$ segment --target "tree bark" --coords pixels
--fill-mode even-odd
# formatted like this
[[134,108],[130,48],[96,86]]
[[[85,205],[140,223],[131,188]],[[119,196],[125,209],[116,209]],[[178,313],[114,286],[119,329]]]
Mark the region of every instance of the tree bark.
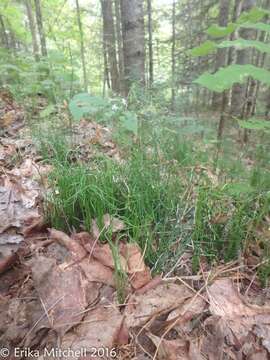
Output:
[[81,59],[83,72],[83,76],[84,90],[87,91],[88,87],[87,74],[86,70],[85,53],[84,42],[84,38],[81,20],[80,9],[79,0],[76,0],[76,4],[77,20],[79,30],[80,38],[80,45]]
[[172,37],[171,56],[171,72],[172,80],[171,91],[171,107],[173,111],[175,108],[175,69],[176,65],[175,58],[175,48],[176,42],[175,44],[176,32],[176,7],[176,2],[177,1],[173,0],[172,9]]
[[[230,6],[230,0],[220,0],[219,17],[218,22],[219,26],[224,27],[226,27],[228,23]],[[215,64],[215,71],[216,71],[227,64],[227,49],[225,48],[223,49],[218,49]],[[218,109],[221,105],[223,106],[224,99],[223,98],[223,94],[215,93],[214,92],[212,99],[212,104],[213,108]]]
[[152,21],[152,0],[147,0],[147,5],[148,25],[148,42],[149,62],[149,83],[151,89],[154,79],[154,71],[153,52],[153,40]]
[[4,47],[8,49],[9,47],[9,42],[4,21],[3,17],[0,13],[0,18],[1,34],[1,41]]
[[111,89],[110,77],[109,76],[108,57],[107,50],[105,43],[106,45],[105,39],[105,35],[103,31],[103,56],[104,64],[103,81],[103,96],[105,96],[106,90],[106,84],[108,89]]
[[44,30],[43,26],[42,13],[41,7],[40,0],[35,0],[35,6],[36,18],[39,35],[41,47],[41,52],[42,56],[46,57],[47,56],[47,52],[46,39]]
[[32,8],[31,0],[25,0],[25,4],[27,12],[28,21],[31,34],[32,40],[33,53],[36,61],[40,60],[39,59],[39,48],[37,38],[36,24],[35,24]]
[[[235,0],[234,3],[234,7],[232,17],[232,22],[235,23],[240,14],[241,10],[241,1],[243,0]],[[229,65],[235,62],[236,52],[236,51],[232,46],[230,49],[229,47],[228,60],[228,65]],[[235,32],[233,32],[230,37],[230,40],[235,40],[236,36]]]
[[121,0],[121,9],[122,29],[123,41],[124,61],[125,83],[125,95],[127,96],[133,82],[141,85],[145,85],[145,51],[144,28],[143,0]]
[[[246,103],[247,88],[247,84],[235,84],[232,90],[231,109],[232,115],[237,116],[241,116]],[[244,49],[242,50],[237,50],[236,63],[241,65],[248,64],[252,63],[252,49]],[[244,28],[239,31],[240,37],[244,39],[254,39],[254,35],[256,35],[256,31],[249,29]],[[249,11],[256,4],[256,0],[243,0],[242,9],[241,7],[241,12]]]
[[119,75],[117,62],[116,49],[116,39],[115,34],[114,21],[112,7],[112,0],[101,0],[102,11],[103,19],[103,31],[104,35],[105,47],[108,57],[108,62],[111,80],[112,91],[116,93],[120,93],[119,79]]
[[114,3],[115,7],[116,25],[117,42],[118,54],[119,79],[120,92],[121,96],[125,94],[125,84],[124,65],[124,61],[122,37],[121,20],[121,13],[120,4],[119,0],[115,0]]

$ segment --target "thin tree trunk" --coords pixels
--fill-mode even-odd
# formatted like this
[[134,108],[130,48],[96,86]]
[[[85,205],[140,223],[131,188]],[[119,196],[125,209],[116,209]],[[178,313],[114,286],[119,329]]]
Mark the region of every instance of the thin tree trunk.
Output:
[[106,89],[106,85],[109,90],[111,87],[110,79],[109,75],[108,58],[107,49],[105,45],[104,32],[103,35],[103,51],[104,65],[104,69],[103,86],[103,96],[105,96]]
[[114,3],[115,7],[116,25],[117,42],[118,54],[118,58],[119,76],[120,94],[124,96],[125,90],[125,85],[124,64],[123,47],[122,38],[121,19],[121,15],[120,4],[119,0],[115,0]]
[[159,39],[156,39],[156,54],[157,64],[159,68],[160,66],[160,51],[159,46],[160,48],[160,43]]
[[[240,14],[241,10],[241,1],[243,0],[235,0],[234,2],[234,6],[232,18],[232,22],[235,23]],[[229,47],[228,60],[228,65],[234,64],[236,55],[236,50],[232,47],[230,49]],[[233,32],[230,37],[230,40],[235,40],[236,36],[235,32]]]
[[[226,27],[228,23],[229,17],[230,4],[231,0],[220,0],[219,17],[218,22],[219,26],[224,27]],[[222,49],[220,47],[217,52],[215,64],[215,71],[216,71],[227,64],[227,50],[226,48]],[[223,105],[223,94],[215,93],[213,93],[212,102],[212,106],[216,109]]]
[[9,47],[9,42],[4,21],[3,17],[0,13],[0,18],[1,34],[1,41],[4,47],[8,49]]
[[[232,90],[231,111],[234,116],[241,116],[243,113],[243,106],[244,108],[246,103],[247,85],[245,84],[235,84]],[[251,60],[252,51],[249,49],[244,49],[242,50],[238,50],[237,53],[236,63],[242,65],[247,64],[251,64]],[[253,39],[255,34],[254,30],[250,29],[242,28],[239,32],[240,37],[246,39]],[[241,12],[248,11],[256,4],[256,0],[244,0],[242,6]]]
[[76,4],[77,20],[79,30],[80,38],[80,45],[81,59],[83,72],[83,76],[84,90],[87,91],[88,87],[87,75],[86,68],[85,53],[84,42],[84,38],[81,20],[80,9],[79,0],[76,0]]
[[175,19],[176,15],[176,2],[177,1],[173,0],[172,9],[172,37],[171,56],[171,74],[172,78],[171,97],[171,106],[172,110],[175,110],[175,70],[176,66],[175,59],[175,46],[176,28],[175,23],[176,23]]
[[112,0],[101,0],[102,11],[103,17],[103,27],[105,46],[108,57],[108,62],[110,73],[111,80],[111,84],[113,92],[118,93],[120,92],[119,79],[119,75],[117,63],[116,48],[116,42],[114,24],[113,14],[112,7]]
[[46,57],[47,55],[46,39],[44,30],[43,26],[42,13],[41,7],[40,0],[35,0],[35,8],[37,25],[40,39],[41,48],[41,52],[42,56]]
[[123,45],[124,57],[125,79],[125,95],[127,96],[133,82],[141,85],[145,85],[145,51],[144,28],[143,0],[121,0],[121,15],[122,25]]
[[149,83],[151,89],[154,79],[154,72],[153,53],[153,41],[152,22],[152,0],[147,0],[147,4],[148,24],[148,41],[149,61]]
[[37,38],[36,25],[34,20],[34,16],[33,16],[31,0],[25,0],[25,4],[27,12],[28,21],[31,34],[32,40],[33,53],[36,61],[40,60],[39,59],[39,50]]

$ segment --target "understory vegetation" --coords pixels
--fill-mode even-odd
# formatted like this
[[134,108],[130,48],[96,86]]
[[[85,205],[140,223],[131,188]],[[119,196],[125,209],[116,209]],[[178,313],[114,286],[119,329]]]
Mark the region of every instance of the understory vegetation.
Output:
[[[101,230],[104,213],[122,220],[126,226],[119,239],[138,243],[142,249],[147,263],[152,267],[152,271],[157,273],[169,271],[186,251],[192,254],[192,265],[195,272],[200,269],[201,259],[205,259],[208,264],[214,264],[236,260],[249,253],[254,246],[259,249],[261,258],[259,273],[265,285],[270,269],[268,261],[269,243],[259,236],[261,227],[268,226],[264,219],[269,215],[270,198],[269,194],[270,176],[268,164],[269,160],[269,143],[259,136],[260,141],[237,147],[237,157],[233,140],[225,140],[217,145],[215,138],[215,128],[207,114],[199,121],[205,125],[200,129],[198,117],[183,117],[172,114],[165,116],[165,103],[162,111],[154,108],[155,103],[148,104],[144,101],[138,113],[132,113],[136,117],[138,132],[129,131],[121,121],[104,110],[98,112],[98,117],[92,116],[96,120],[111,117],[111,121],[100,121],[109,126],[112,136],[119,146],[120,160],[117,161],[103,152],[99,144],[94,145],[100,150],[90,159],[82,158],[81,149],[76,146],[72,128],[77,122],[63,124],[67,119],[59,120],[59,114],[52,118],[48,117],[30,127],[44,161],[53,165],[53,171],[49,176],[50,190],[45,203],[45,211],[51,226],[69,232],[82,229],[91,230],[92,220],[96,219]],[[101,237],[101,241],[108,241],[111,235],[105,232]]]

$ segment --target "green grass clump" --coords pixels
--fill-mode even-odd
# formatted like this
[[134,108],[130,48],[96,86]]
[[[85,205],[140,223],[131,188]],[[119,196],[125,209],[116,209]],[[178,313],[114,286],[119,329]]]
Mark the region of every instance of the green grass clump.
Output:
[[199,260],[200,256],[204,256],[212,262],[218,260],[223,260],[226,262],[237,258],[244,253],[251,241],[255,241],[256,237],[255,231],[258,224],[262,222],[263,218],[269,214],[270,206],[270,199],[266,192],[263,192],[258,189],[245,187],[242,185],[238,187],[229,186],[221,188],[201,187],[198,192],[195,214],[193,236],[192,235],[194,249],[193,264],[194,270],[198,268]]
[[132,241],[136,241],[145,252],[146,259],[152,266],[163,251],[169,251],[170,244],[174,241],[176,234],[172,230],[177,222],[176,215],[183,190],[181,182],[169,169],[170,164],[165,165],[157,161],[156,157],[150,157],[135,146],[129,160],[122,164],[118,164],[109,159],[104,158],[88,165],[71,164],[66,161],[55,163],[55,169],[51,176],[53,192],[47,200],[47,213],[52,226],[68,231],[73,228],[79,229],[82,224],[89,231],[91,227],[91,221],[96,218],[101,227],[103,215],[107,213],[123,220],[127,227],[127,236]]

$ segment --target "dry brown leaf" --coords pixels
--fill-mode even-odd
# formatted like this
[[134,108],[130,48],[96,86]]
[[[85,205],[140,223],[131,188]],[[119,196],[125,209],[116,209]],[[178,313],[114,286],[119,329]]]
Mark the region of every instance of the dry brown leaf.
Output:
[[210,304],[210,310],[213,315],[234,319],[243,316],[247,316],[252,317],[263,313],[270,314],[270,308],[263,307],[259,307],[254,305],[250,305],[245,303],[242,297],[235,288],[231,279],[229,278],[225,278],[216,280],[208,289],[209,298]]
[[[183,340],[182,339],[170,340],[162,339],[150,333],[146,334],[152,341],[157,348],[158,358],[158,360],[195,360],[195,359],[190,353],[190,346],[189,341]],[[197,354],[196,359],[203,359],[198,355],[200,354]]]
[[[112,307],[107,307],[99,305],[94,309],[88,312],[82,323],[77,326],[74,332],[70,332],[64,336],[61,346],[64,349],[69,348],[74,350],[78,349],[105,348],[112,349],[115,347],[123,321],[123,317],[118,308],[111,306]],[[98,359],[104,359],[101,355]]]
[[[96,245],[93,251],[93,257],[102,264],[113,269],[115,268],[115,265],[111,249],[109,244],[104,244],[106,245]],[[120,254],[119,255],[119,260],[123,271],[127,271],[127,263],[124,257]],[[91,253],[92,252],[92,248],[93,247],[85,245],[86,249]]]
[[3,115],[2,119],[1,120],[1,125],[5,127],[8,127],[9,126],[17,119],[15,110],[11,110],[9,111]]
[[125,229],[125,225],[123,221],[114,217],[113,217],[109,214],[105,214],[103,217],[103,222],[106,229],[110,229],[112,232],[113,233],[121,231]]
[[115,286],[114,279],[114,274],[111,268],[105,266],[101,263],[93,258],[93,256],[90,257],[89,253],[87,251],[74,237],[72,238],[60,231],[54,229],[50,229],[50,236],[64,246],[70,251],[72,258],[71,263],[62,265],[64,267],[71,267],[78,264],[83,271],[85,276],[87,277],[88,281],[99,282],[112,286]]
[[[265,306],[259,307],[259,306],[247,304],[235,288],[231,279],[217,279],[209,288],[208,290],[210,305],[210,310],[213,315],[217,317],[220,317],[226,338],[227,343],[245,351],[245,344],[249,344],[251,346],[250,334],[254,334],[262,343],[266,349],[270,349],[270,308]],[[255,342],[252,347],[257,348]]]
[[85,259],[79,262],[79,266],[83,271],[88,280],[89,281],[96,282],[100,282],[107,285],[114,287],[115,287],[114,273],[113,270],[108,267],[105,266],[99,262],[93,259],[88,260],[88,258],[85,258]]
[[74,261],[77,261],[81,260],[87,256],[87,252],[81,244],[67,235],[63,232],[55,229],[48,229],[50,237],[50,238],[54,239],[69,250],[71,254]]
[[139,247],[137,244],[126,244],[126,245],[121,251],[127,262],[128,267],[129,279],[130,282],[132,286],[135,290],[139,289],[146,285],[151,279],[150,269],[145,265],[144,260]]
[[171,311],[179,306],[184,303],[186,299],[192,297],[193,293],[184,286],[171,283],[162,283],[155,287],[151,289],[145,293],[141,294],[134,293],[129,299],[129,303],[125,311],[126,321],[128,328],[134,328],[132,327],[142,326],[154,317],[166,312]]
[[49,327],[57,331],[59,335],[64,335],[67,331],[82,320],[84,311],[87,305],[85,291],[79,269],[74,267],[71,269],[62,270],[60,266],[56,266],[55,260],[39,256],[41,257],[36,257],[32,263],[32,273],[34,284],[47,317]]

